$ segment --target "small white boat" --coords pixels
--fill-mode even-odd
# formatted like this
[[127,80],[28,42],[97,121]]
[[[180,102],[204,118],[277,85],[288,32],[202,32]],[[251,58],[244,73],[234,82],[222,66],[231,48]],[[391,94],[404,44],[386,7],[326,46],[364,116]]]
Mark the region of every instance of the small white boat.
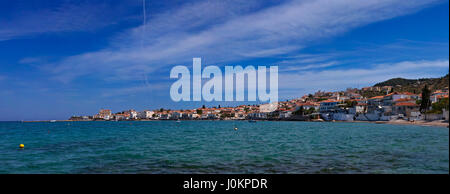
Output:
[[50,120],[51,123],[52,121],[52,123],[57,121],[55,120]]

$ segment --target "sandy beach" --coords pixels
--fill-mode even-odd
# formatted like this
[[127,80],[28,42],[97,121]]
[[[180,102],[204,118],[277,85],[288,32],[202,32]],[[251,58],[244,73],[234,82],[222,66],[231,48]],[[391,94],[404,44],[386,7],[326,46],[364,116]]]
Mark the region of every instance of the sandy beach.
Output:
[[447,121],[442,120],[428,121],[415,121],[397,120],[393,120],[389,121],[375,121],[375,123],[390,124],[408,125],[412,125],[429,126],[446,127],[448,128],[449,126],[449,122]]

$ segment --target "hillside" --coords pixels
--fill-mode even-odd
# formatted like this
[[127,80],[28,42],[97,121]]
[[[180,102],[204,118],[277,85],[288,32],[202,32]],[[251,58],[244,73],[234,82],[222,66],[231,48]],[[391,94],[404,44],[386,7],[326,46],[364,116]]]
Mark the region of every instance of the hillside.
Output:
[[382,87],[383,86],[392,86],[394,87],[394,91],[403,92],[407,91],[408,92],[416,93],[416,94],[420,93],[422,88],[426,85],[428,85],[431,90],[435,90],[448,88],[449,84],[449,74],[439,78],[431,78],[413,79],[395,78],[382,82],[375,84],[374,86]]

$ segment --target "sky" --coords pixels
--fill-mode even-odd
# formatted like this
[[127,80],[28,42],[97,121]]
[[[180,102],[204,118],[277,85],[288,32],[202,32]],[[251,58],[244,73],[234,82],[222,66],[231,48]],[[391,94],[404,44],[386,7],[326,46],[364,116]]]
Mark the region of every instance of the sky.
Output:
[[194,109],[204,104],[208,106],[228,106],[260,103],[251,101],[239,102],[173,102],[170,97],[170,87],[177,79],[169,79],[172,66],[183,65],[191,69],[193,57],[202,57],[202,66],[216,65],[222,68],[227,65],[256,66],[278,66],[279,76],[279,100],[296,98],[319,90],[337,91],[352,87],[365,87],[392,78],[400,77],[413,79],[445,76],[449,71],[449,0],[272,0],[194,0],[190,1],[178,0],[122,0],[57,0],[0,0],[0,121],[66,119],[73,115],[92,115],[102,108],[107,108],[115,112],[131,109],[142,110],[165,108],[172,109]]

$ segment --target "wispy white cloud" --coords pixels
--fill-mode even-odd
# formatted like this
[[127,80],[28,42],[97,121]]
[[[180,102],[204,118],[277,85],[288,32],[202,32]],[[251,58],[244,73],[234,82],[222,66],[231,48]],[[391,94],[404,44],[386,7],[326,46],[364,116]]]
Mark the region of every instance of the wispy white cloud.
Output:
[[407,61],[395,63],[373,64],[365,67],[329,70],[315,71],[305,71],[299,74],[297,73],[281,73],[279,77],[280,86],[278,87],[284,92],[280,95],[300,96],[321,89],[319,90],[333,91],[347,88],[348,87],[358,87],[369,86],[382,81],[397,77],[416,79],[421,78],[439,77],[449,73],[449,59],[445,60],[423,61]]
[[0,41],[38,35],[48,33],[53,33],[79,31],[90,31],[114,24],[128,16],[129,13],[125,12],[128,9],[120,9],[125,7],[130,8],[129,4],[119,3],[115,5],[97,1],[66,1],[68,0],[59,2],[56,6],[42,8],[38,7],[34,8],[20,9],[18,11],[14,12],[7,18],[0,18]]
[[[349,87],[364,87],[393,78],[398,77],[413,79],[422,78],[439,77],[444,75],[449,72],[449,59],[445,60],[438,60],[428,61],[424,60],[418,61],[406,61],[395,63],[371,64],[364,67],[357,67],[328,70],[320,69],[321,68],[338,64],[338,62],[333,62],[322,64],[308,65],[303,67],[299,66],[296,70],[294,65],[289,71],[281,70],[284,68],[279,68],[279,87],[281,99],[289,99],[297,97],[320,90],[331,91],[342,90]],[[166,81],[165,82],[140,85],[131,87],[126,87],[107,89],[101,90],[101,97],[107,98],[111,97],[149,93],[161,93],[165,94],[169,92],[171,83]],[[243,88],[248,92],[252,91],[256,91],[256,83],[248,84],[248,80],[241,82],[235,81],[233,89],[229,91],[225,90],[224,92],[231,92]],[[226,76],[222,76],[224,90]],[[204,79],[202,84],[206,84]]]
[[152,93],[152,95],[154,95],[153,91],[154,92],[165,90],[168,90],[170,87],[170,83],[159,83],[155,84],[154,83],[146,85],[141,85],[130,87],[123,87],[117,88],[103,89],[100,96],[104,98],[122,96],[126,96],[144,93]]
[[286,57],[286,59],[282,60],[276,64],[278,64],[285,65],[283,64],[289,65],[294,64],[303,64],[314,63],[323,62],[335,56],[335,54],[299,54],[301,55],[297,55]]
[[317,69],[329,67],[338,65],[338,62],[332,61],[333,62],[319,63],[312,64],[306,65],[301,65],[291,66],[285,67],[281,66],[279,71],[282,72],[287,72],[302,71],[306,70]]
[[357,27],[411,13],[438,2],[434,0],[415,0],[411,1],[395,0],[344,0],[340,1],[326,0],[288,1],[279,5],[255,11],[250,8],[255,5],[227,3],[220,1],[212,1],[189,4],[182,7],[178,10],[156,15],[146,25],[145,35],[142,26],[130,30],[121,34],[111,43],[112,47],[96,52],[86,53],[69,57],[64,60],[42,67],[55,76],[56,79],[67,82],[84,75],[94,75],[101,78],[114,76],[119,79],[130,79],[137,78],[141,74],[147,74],[163,67],[176,64],[189,64],[193,57],[201,57],[210,63],[219,63],[230,62],[238,60],[282,55],[290,55],[307,45],[312,41],[335,36]]

